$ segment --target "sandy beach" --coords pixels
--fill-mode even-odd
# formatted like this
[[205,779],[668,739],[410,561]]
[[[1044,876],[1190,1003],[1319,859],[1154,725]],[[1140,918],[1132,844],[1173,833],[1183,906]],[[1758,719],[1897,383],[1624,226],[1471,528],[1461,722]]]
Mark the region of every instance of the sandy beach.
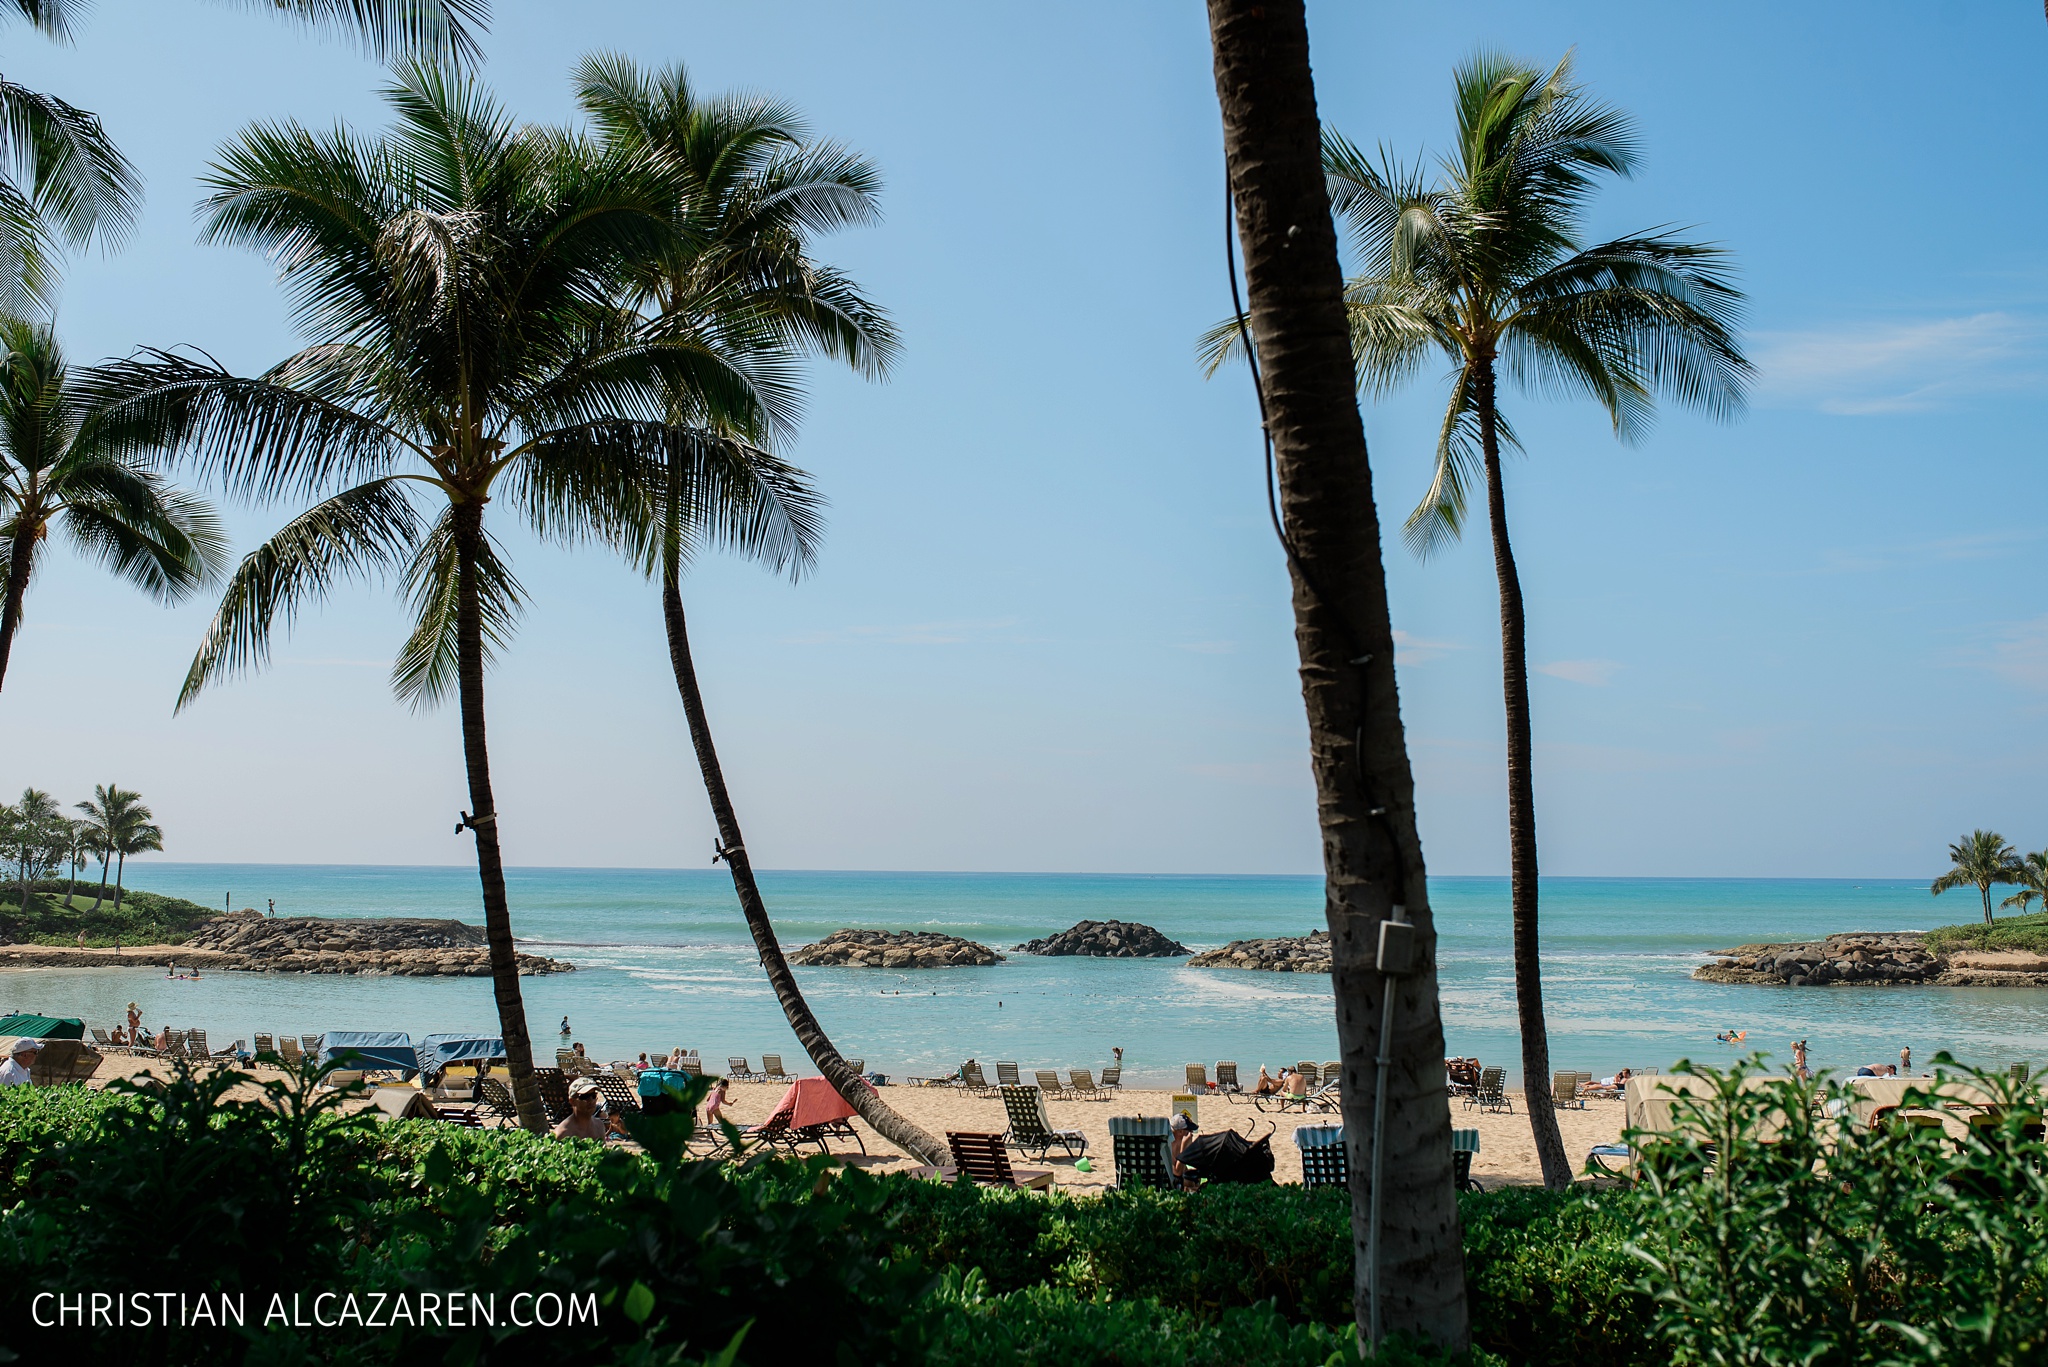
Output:
[[[1049,1100],[1046,1107],[1055,1128],[1081,1130],[1095,1171],[1082,1173],[1057,1147],[1044,1163],[1012,1155],[1015,1166],[1052,1169],[1057,1185],[1078,1189],[1105,1188],[1114,1183],[1108,1120],[1111,1115],[1167,1115],[1173,1093],[1163,1090],[1122,1089],[1103,1102]],[[1510,1092],[1514,1113],[1481,1112],[1454,1098],[1450,1107],[1453,1126],[1480,1131],[1480,1147],[1472,1173],[1482,1184],[1540,1184],[1541,1177],[1520,1092]],[[890,1105],[931,1132],[962,1131],[1002,1132],[1008,1127],[1000,1100],[970,1097],[961,1089],[891,1086],[881,1092]],[[1261,1137],[1271,1129],[1277,1182],[1300,1182],[1300,1160],[1291,1135],[1299,1125],[1332,1123],[1331,1116],[1266,1113],[1218,1095],[1201,1097],[1198,1114],[1205,1133],[1232,1126]],[[1623,1121],[1620,1101],[1590,1100],[1584,1110],[1559,1111],[1560,1126],[1575,1169],[1582,1167],[1591,1146],[1619,1141]],[[918,1164],[859,1120],[853,1122],[867,1149],[841,1141],[834,1152],[869,1171],[905,1170]],[[730,1090],[729,1112],[739,1123],[755,1123],[768,1117],[785,1089],[781,1084],[735,1084]],[[97,1086],[114,1077],[169,1070],[162,1062],[111,1054],[89,1085]]]

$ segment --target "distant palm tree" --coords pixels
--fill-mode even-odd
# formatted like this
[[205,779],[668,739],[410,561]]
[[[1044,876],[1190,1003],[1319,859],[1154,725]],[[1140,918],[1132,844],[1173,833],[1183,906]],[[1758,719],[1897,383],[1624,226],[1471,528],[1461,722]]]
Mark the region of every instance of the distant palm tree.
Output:
[[[178,446],[238,494],[314,501],[236,569],[178,699],[182,708],[213,682],[266,661],[273,625],[353,575],[402,575],[417,621],[392,671],[396,693],[419,707],[456,694],[471,807],[457,828],[474,832],[497,1010],[521,1124],[536,1130],[546,1123],[533,1068],[506,891],[485,724],[485,667],[513,633],[524,595],[484,525],[487,505],[521,514],[541,536],[569,540],[601,530],[618,499],[683,441],[664,420],[664,399],[702,358],[654,339],[613,297],[624,266],[672,250],[669,184],[647,158],[593,148],[563,134],[520,128],[469,77],[413,63],[384,91],[398,118],[386,136],[315,132],[294,124],[252,126],[227,145],[205,179],[204,237],[271,252],[313,343],[254,379],[171,353],[150,352],[101,372],[133,411],[175,419]],[[435,508],[425,521],[414,496]]]
[[[0,170],[0,308],[21,314],[51,305],[58,244],[81,248],[96,240],[117,246],[132,225],[141,201],[141,177],[104,131],[97,116],[57,98],[0,78],[0,144],[6,170]],[[266,9],[313,26],[339,28],[380,61],[402,51],[471,61],[481,56],[473,30],[487,22],[487,0],[254,0],[245,6]],[[53,41],[68,43],[88,0],[0,0],[0,9],[11,10]]]
[[95,848],[95,834],[89,823],[83,820],[72,820],[67,823],[68,833],[66,853],[67,879],[66,904],[67,910],[76,895],[75,883],[79,869],[91,858]]
[[162,850],[163,831],[154,822],[152,810],[141,803],[140,794],[111,785],[96,785],[94,798],[74,804],[85,816],[79,824],[87,828],[91,846],[99,855],[103,868],[102,882],[91,911],[97,912],[105,895],[108,861],[115,862],[114,910],[119,911],[122,899],[126,857],[131,854]]
[[2035,898],[2043,899],[2044,909],[2048,909],[2048,850],[2025,854],[2014,867],[2012,880],[2021,890],[2000,902],[2001,907],[2017,907],[2024,915]]
[[609,144],[629,153],[653,152],[676,173],[677,252],[639,262],[624,284],[629,304],[655,313],[655,334],[724,361],[730,376],[711,370],[669,396],[669,420],[697,441],[677,447],[646,490],[649,517],[625,537],[631,558],[659,582],[672,666],[720,840],[757,953],[792,1029],[820,1071],[878,1132],[929,1162],[944,1162],[944,1145],[863,1086],[808,1005],[784,955],[755,877],[715,747],[692,659],[680,587],[683,568],[697,545],[710,540],[796,574],[813,563],[819,531],[817,497],[807,478],[760,446],[794,404],[786,369],[798,351],[817,350],[878,376],[896,350],[894,327],[851,281],[807,257],[809,232],[874,217],[877,174],[868,162],[831,144],[812,143],[793,109],[766,99],[699,100],[680,64],[646,73],[624,57],[587,57],[576,72],[580,102]]
[[0,808],[0,848],[13,863],[21,894],[20,905],[24,915],[29,911],[32,885],[61,864],[69,831],[57,802],[48,792],[27,788],[17,803]]
[[1981,892],[1985,922],[1988,927],[1994,921],[1990,888],[1996,884],[2009,884],[2022,881],[2023,866],[2014,849],[2000,834],[1979,829],[1949,847],[1954,867],[1932,882],[1931,893],[1938,895],[1948,890],[1974,886]]
[[[1605,409],[1619,438],[1634,441],[1648,429],[1659,393],[1720,416],[1738,410],[1749,369],[1732,332],[1740,299],[1721,249],[1651,232],[1582,247],[1582,217],[1597,174],[1630,175],[1638,160],[1628,117],[1589,99],[1572,78],[1569,56],[1547,73],[1504,57],[1482,53],[1453,73],[1459,146],[1434,187],[1417,171],[1371,163],[1350,142],[1326,130],[1323,156],[1332,205],[1363,267],[1345,286],[1358,384],[1367,393],[1387,394],[1409,380],[1433,354],[1452,363],[1451,395],[1440,427],[1432,486],[1405,526],[1411,548],[1425,555],[1461,535],[1471,481],[1484,479],[1500,598],[1507,745],[1513,947],[1524,1081],[1535,1142],[1547,1186],[1566,1186],[1573,1176],[1548,1093],[1550,1075],[1538,939],[1538,871],[1524,601],[1508,531],[1500,452],[1519,445],[1497,402],[1500,372],[1536,393],[1590,396]],[[1206,337],[1212,366],[1235,350],[1237,326],[1228,322]]]
[[171,486],[142,459],[152,434],[97,411],[74,378],[49,326],[0,315],[0,534],[7,541],[8,561],[0,605],[0,684],[4,679],[38,557],[53,523],[61,525],[78,551],[99,560],[133,584],[168,604],[184,597],[225,568],[228,544],[217,518],[204,501]]

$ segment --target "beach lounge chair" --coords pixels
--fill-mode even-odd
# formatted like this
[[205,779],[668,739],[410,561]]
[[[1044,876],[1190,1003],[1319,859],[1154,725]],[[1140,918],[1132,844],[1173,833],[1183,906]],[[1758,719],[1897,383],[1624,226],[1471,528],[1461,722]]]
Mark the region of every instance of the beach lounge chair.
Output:
[[1087,1140],[1080,1130],[1054,1130],[1044,1109],[1044,1094],[1035,1087],[1004,1086],[1001,1093],[1010,1123],[1007,1140],[1022,1152],[1035,1155],[1042,1162],[1051,1146],[1058,1145],[1064,1148],[1070,1158],[1086,1153]]
[[254,1035],[254,1048],[256,1053],[276,1053],[273,1035],[266,1033],[259,1032]]
[[1470,1171],[1473,1160],[1480,1150],[1480,1131],[1476,1129],[1452,1129],[1452,1146],[1454,1190],[1461,1192],[1478,1192],[1484,1189],[1471,1177]]
[[1590,1149],[1584,1172],[1589,1176],[1610,1176],[1627,1178],[1627,1166],[1631,1158],[1631,1151],[1627,1144],[1599,1144]]
[[978,1063],[970,1061],[962,1065],[961,1076],[963,1083],[969,1090],[971,1095],[978,1097],[994,1097],[999,1094],[997,1088],[988,1083]]
[[1238,1076],[1238,1064],[1234,1061],[1219,1061],[1216,1066],[1215,1088],[1220,1092],[1232,1095],[1242,1093],[1243,1089]]
[[637,1086],[637,1077],[630,1081],[614,1072],[602,1072],[595,1075],[602,1103],[609,1113],[623,1115],[637,1112],[640,1108]]
[[568,1079],[564,1071],[560,1069],[535,1068],[534,1077],[540,1089],[541,1099],[550,1123],[557,1123],[569,1114]]
[[1311,1061],[1298,1061],[1295,1066],[1296,1071],[1302,1075],[1311,1089],[1319,1085],[1320,1079],[1318,1065]]
[[728,1056],[727,1080],[738,1082],[749,1082],[761,1080],[761,1075],[754,1072],[746,1059],[739,1056]]
[[1467,1099],[1467,1106],[1477,1105],[1483,1112],[1492,1111],[1512,1112],[1512,1103],[1505,1090],[1505,1068],[1490,1067],[1482,1070],[1480,1082],[1472,1097]]
[[947,1131],[946,1136],[953,1163],[951,1172],[941,1168],[936,1174],[942,1176],[963,1176],[975,1184],[1038,1190],[1049,1188],[1054,1180],[1053,1172],[1046,1170],[1019,1170],[1011,1168],[1005,1145],[1005,1136],[998,1134]]
[[697,1057],[687,1055],[677,1061],[676,1071],[699,1077],[703,1076],[701,1060]]
[[579,1056],[571,1049],[558,1048],[555,1052],[556,1068],[566,1073],[576,1072],[579,1068]]
[[1552,1086],[1552,1104],[1555,1109],[1582,1109],[1584,1104],[1577,1094],[1579,1075],[1576,1071],[1554,1072]]
[[317,1058],[321,1048],[322,1036],[309,1034],[300,1036],[300,1043],[304,1052]]
[[1170,1120],[1165,1117],[1112,1116],[1108,1120],[1116,1185],[1120,1188],[1149,1187],[1171,1190],[1175,1187],[1170,1154]]
[[2023,1083],[2029,1080],[2030,1072],[2030,1064],[2023,1062],[2017,1062],[2009,1065],[2008,1076],[2013,1081]]
[[1000,1061],[996,1063],[998,1087],[1016,1087],[1022,1085],[1018,1065],[1015,1061]]
[[1324,1085],[1332,1085],[1337,1083],[1341,1075],[1342,1070],[1340,1061],[1329,1061],[1322,1064],[1322,1081]]
[[105,1029],[95,1027],[90,1030],[97,1047],[103,1050],[111,1051],[119,1047],[114,1045]]
[[1101,1101],[1108,1101],[1108,1092],[1096,1085],[1089,1070],[1085,1069],[1070,1069],[1068,1092],[1077,1099]]
[[1046,1096],[1065,1098],[1065,1089],[1058,1078],[1056,1070],[1038,1069],[1034,1073],[1037,1088]]
[[1344,1143],[1344,1130],[1341,1124],[1300,1125],[1294,1132],[1294,1141],[1300,1152],[1304,1187],[1348,1187],[1348,1155]]
[[91,1078],[103,1061],[105,1057],[79,1040],[65,1039],[46,1039],[30,1070],[32,1085],[43,1088],[71,1085],[81,1085]]
[[1121,1070],[1120,1065],[1112,1065],[1104,1068],[1101,1083],[1102,1087],[1106,1089],[1120,1089],[1120,1078]]
[[763,1054],[762,1078],[766,1081],[793,1081],[792,1076],[784,1071],[780,1055],[767,1055]]
[[1185,1064],[1185,1079],[1188,1090],[1196,1092],[1207,1092],[1210,1088],[1205,1065],[1198,1063]]
[[297,1070],[305,1056],[298,1041],[294,1037],[286,1036],[281,1039],[279,1053],[285,1066]]
[[480,1117],[497,1121],[510,1126],[518,1126],[516,1101],[508,1085],[496,1077],[485,1076],[479,1080],[476,1091],[477,1113]]

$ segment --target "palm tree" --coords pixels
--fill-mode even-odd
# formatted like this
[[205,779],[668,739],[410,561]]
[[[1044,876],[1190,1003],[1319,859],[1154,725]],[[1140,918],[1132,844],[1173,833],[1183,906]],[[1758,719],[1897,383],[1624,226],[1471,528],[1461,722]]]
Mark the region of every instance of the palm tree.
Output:
[[178,601],[225,568],[228,544],[215,515],[203,501],[172,487],[140,458],[151,434],[95,411],[82,386],[75,383],[50,327],[0,315],[0,532],[8,542],[8,565],[0,607],[0,684],[4,679],[37,560],[53,522],[61,524],[76,548],[166,604]]
[[1986,926],[1994,923],[1990,890],[1993,885],[2023,882],[2025,870],[2014,849],[2000,834],[1979,829],[1949,847],[1953,867],[1933,882],[1930,890],[1935,896],[1951,889],[1975,886],[1980,892]]
[[[1647,431],[1659,393],[1720,417],[1739,411],[1749,368],[1732,332],[1740,302],[1723,250],[1654,231],[1582,247],[1581,218],[1597,174],[1631,175],[1638,158],[1627,116],[1590,100],[1572,78],[1569,56],[1547,73],[1502,57],[1482,54],[1458,68],[1454,80],[1459,147],[1433,188],[1415,171],[1371,163],[1340,135],[1325,133],[1323,159],[1332,202],[1364,267],[1345,284],[1358,386],[1368,394],[1390,393],[1437,353],[1452,363],[1451,396],[1440,427],[1432,485],[1404,528],[1411,548],[1426,555],[1461,534],[1471,481],[1484,478],[1500,601],[1507,744],[1513,942],[1525,1092],[1546,1185],[1567,1186],[1572,1174],[1548,1093],[1549,1066],[1538,940],[1538,867],[1523,594],[1509,538],[1500,454],[1519,445],[1497,402],[1501,372],[1539,394],[1582,394],[1602,404],[1619,438],[1633,442]],[[1212,361],[1228,353],[1231,330],[1219,327],[1208,337]]]
[[[393,668],[396,693],[420,707],[453,692],[458,700],[471,807],[456,828],[474,833],[496,1002],[520,1118],[531,1129],[546,1123],[534,1078],[505,884],[485,725],[484,670],[513,633],[523,593],[484,525],[487,504],[510,505],[542,536],[569,540],[595,531],[644,466],[660,464],[682,440],[664,420],[663,395],[690,382],[701,357],[651,338],[612,298],[625,263],[659,257],[674,247],[667,184],[647,160],[515,124],[468,76],[410,63],[386,90],[397,124],[382,137],[313,132],[295,124],[252,126],[227,145],[205,179],[204,237],[273,252],[310,345],[253,379],[171,352],[150,352],[102,372],[129,412],[154,413],[178,426],[176,444],[229,489],[252,497],[316,500],[235,569],[178,700],[181,709],[211,683],[264,662],[274,625],[351,575],[400,575],[416,609],[416,626]],[[436,507],[429,522],[414,499]]]
[[90,847],[97,852],[103,869],[101,887],[91,910],[97,913],[105,894],[108,863],[115,863],[114,909],[120,910],[127,855],[162,850],[163,832],[154,822],[152,810],[142,803],[138,793],[111,785],[95,785],[94,798],[74,804],[85,816],[77,825],[84,828]]
[[14,866],[21,893],[21,909],[24,916],[29,912],[32,884],[57,868],[63,857],[68,828],[55,799],[47,792],[28,787],[17,803],[0,808],[0,846]]
[[79,869],[91,858],[96,847],[95,833],[89,823],[82,820],[72,820],[67,823],[68,833],[66,853],[67,879],[66,904],[68,910],[76,894],[75,885]]
[[[1303,0],[1209,0],[1208,11],[1229,184],[1249,299],[1248,337],[1267,451],[1279,487],[1270,509],[1290,571],[1301,682],[1323,842],[1326,896],[1357,1271],[1354,1305],[1359,1338],[1376,1349],[1383,1330],[1425,1337],[1455,1355],[1470,1341],[1459,1218],[1452,1185],[1434,935],[1394,668],[1394,649],[1367,444],[1347,371],[1349,355],[1337,242],[1316,151],[1318,123]],[[1387,926],[1406,919],[1416,952],[1404,975],[1378,973],[1374,950]]]
[[[57,98],[0,78],[0,147],[4,147],[5,169],[0,171],[0,309],[21,314],[52,304],[59,244],[82,248],[95,240],[117,246],[132,225],[141,200],[141,177],[104,131],[98,117]],[[380,61],[400,51],[471,60],[481,56],[472,28],[482,28],[488,15],[486,0],[256,0],[255,5],[313,26],[340,28]],[[4,5],[55,42],[68,43],[87,0],[4,0]]]
[[626,154],[653,153],[674,171],[679,251],[641,262],[625,284],[628,303],[654,313],[657,334],[729,363],[731,383],[674,391],[667,416],[697,443],[678,446],[647,492],[648,517],[625,537],[630,556],[659,583],[671,663],[726,863],[761,962],[794,1033],[822,1073],[879,1133],[928,1162],[944,1162],[945,1146],[867,1089],[827,1036],[790,969],[756,881],[714,744],[690,649],[679,581],[692,549],[702,540],[716,541],[798,576],[813,561],[818,537],[817,497],[805,478],[759,445],[790,406],[784,371],[796,351],[816,350],[879,376],[896,349],[895,330],[849,279],[807,258],[808,232],[872,218],[877,175],[867,162],[832,145],[811,143],[795,111],[766,99],[699,101],[679,64],[649,74],[620,56],[593,56],[576,71],[580,102],[608,143]]
[[2044,909],[2048,909],[2048,849],[2024,855],[2013,867],[2012,881],[2020,887],[2019,891],[2000,902],[2001,907],[2018,907],[2022,914],[2026,913],[2032,901],[2037,897],[2043,899]]

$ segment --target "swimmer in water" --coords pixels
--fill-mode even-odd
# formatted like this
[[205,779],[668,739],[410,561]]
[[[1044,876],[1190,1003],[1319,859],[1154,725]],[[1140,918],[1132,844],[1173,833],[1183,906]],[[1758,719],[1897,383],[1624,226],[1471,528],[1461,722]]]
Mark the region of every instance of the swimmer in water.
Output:
[[1740,1045],[1746,1038],[1746,1031],[1736,1031],[1732,1029],[1724,1033],[1717,1033],[1716,1037],[1717,1041],[1733,1045]]

